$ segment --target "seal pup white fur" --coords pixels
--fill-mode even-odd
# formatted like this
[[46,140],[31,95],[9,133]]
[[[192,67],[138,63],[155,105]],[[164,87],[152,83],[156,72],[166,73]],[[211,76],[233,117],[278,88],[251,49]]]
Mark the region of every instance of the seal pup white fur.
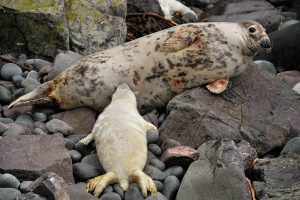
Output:
[[49,102],[56,102],[61,109],[69,109],[77,107],[87,106],[99,111],[109,104],[111,97],[117,86],[123,83],[127,83],[136,95],[139,111],[144,112],[151,109],[164,107],[174,96],[185,90],[208,83],[207,88],[214,93],[220,93],[226,89],[229,78],[240,74],[247,67],[253,63],[252,58],[257,52],[270,49],[270,41],[264,29],[259,23],[252,21],[246,21],[238,23],[221,22],[209,23],[192,23],[176,26],[129,42],[82,58],[73,64],[53,80],[45,83],[31,92],[17,99],[8,107]]
[[104,188],[109,184],[118,183],[123,190],[126,191],[129,185],[128,181],[134,181],[138,183],[141,189],[143,196],[147,197],[147,190],[154,194],[156,191],[156,186],[152,179],[142,171],[145,165],[147,158],[147,145],[146,132],[152,129],[157,131],[157,128],[152,124],[144,120],[137,110],[137,105],[135,95],[126,84],[121,84],[113,95],[111,102],[103,111],[98,118],[91,133],[85,138],[80,141],[86,145],[93,140],[95,140],[98,157],[103,167],[107,173],[101,176],[99,176],[89,181],[86,187],[86,191],[94,191],[94,196],[99,196]]
[[165,18],[170,19],[172,19],[175,12],[178,12],[182,14],[183,15],[190,13],[191,14],[197,19],[198,19],[198,17],[195,12],[191,10],[191,9],[179,2],[175,0],[158,0],[158,1],[163,12],[165,16]]

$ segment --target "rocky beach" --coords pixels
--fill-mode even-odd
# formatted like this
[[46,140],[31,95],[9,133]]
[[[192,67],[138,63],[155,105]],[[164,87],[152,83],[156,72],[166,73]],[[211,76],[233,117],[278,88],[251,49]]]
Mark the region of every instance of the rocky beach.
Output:
[[[178,15],[174,23],[151,14],[142,23],[138,21],[142,18],[131,18],[137,13],[155,13],[163,18],[163,13],[156,0],[101,1],[97,0],[87,1],[48,0],[34,1],[0,0],[0,173],[0,200],[80,200],[84,199],[117,200],[227,200],[231,199],[248,200],[300,200],[300,20],[300,4],[295,0],[182,0],[181,2],[194,11],[200,19],[187,15]],[[253,65],[249,66],[243,73],[230,79],[228,88],[222,94],[210,94],[204,86],[187,90],[173,98],[164,109],[151,111],[143,115],[144,119],[154,124],[160,132],[147,131],[148,152],[146,165],[143,171],[155,181],[158,192],[144,198],[137,183],[131,183],[127,191],[123,191],[119,185],[115,184],[107,186],[98,199],[84,190],[87,180],[105,173],[96,153],[95,141],[86,146],[79,141],[90,133],[100,113],[88,107],[77,108],[69,110],[60,110],[54,105],[43,105],[25,106],[8,109],[8,105],[19,97],[33,90],[45,82],[53,79],[75,61],[86,55],[121,44],[127,40],[166,28],[176,23],[225,21],[230,22],[245,19],[256,20],[265,27],[272,43],[272,52],[256,54]]]

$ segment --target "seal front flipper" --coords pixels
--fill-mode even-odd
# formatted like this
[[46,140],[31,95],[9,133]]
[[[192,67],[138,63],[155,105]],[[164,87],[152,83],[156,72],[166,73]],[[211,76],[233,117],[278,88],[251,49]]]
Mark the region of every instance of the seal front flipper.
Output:
[[51,87],[50,86],[51,82],[47,82],[30,92],[22,96],[13,102],[8,106],[8,108],[12,108],[14,107],[30,105],[37,104],[49,103],[53,103],[53,99],[49,96],[48,95]]
[[149,190],[151,194],[153,194],[157,192],[156,184],[154,182],[149,176],[142,171],[140,170],[135,170],[133,171],[132,171],[129,177],[129,178],[131,182],[133,181],[138,183],[142,192],[142,195],[145,197],[147,197],[147,193]]
[[208,90],[212,93],[218,94],[222,92],[226,89],[229,82],[229,78],[227,77],[228,78],[219,79],[211,83],[206,86]]
[[175,30],[174,32],[170,33],[171,35],[164,43],[162,49],[163,47],[163,51],[170,52],[174,52],[179,51],[186,48],[190,46],[196,41],[199,39],[199,30],[194,26],[190,26],[186,27],[180,27],[176,29]]

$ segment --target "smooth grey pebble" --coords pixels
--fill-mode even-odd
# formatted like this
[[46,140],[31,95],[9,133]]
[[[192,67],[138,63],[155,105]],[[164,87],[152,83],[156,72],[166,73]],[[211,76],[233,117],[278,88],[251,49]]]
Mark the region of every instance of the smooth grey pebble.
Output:
[[4,65],[3,65],[1,69],[1,77],[5,80],[11,80],[13,76],[17,75],[21,75],[22,73],[22,69],[17,65],[13,63],[8,63]]
[[0,188],[0,200],[16,200],[17,196],[21,195],[21,192],[19,190],[12,188]]
[[19,187],[19,188],[22,193],[26,192],[28,187],[33,181],[23,181],[23,183],[22,181]]
[[148,150],[151,151],[154,155],[159,157],[160,156],[162,152],[161,149],[157,144],[151,143],[152,144],[148,144]]
[[120,184],[113,184],[113,188],[114,192],[115,192],[121,196],[122,199],[124,197],[124,193],[123,189],[118,185]]
[[179,166],[172,166],[170,167],[163,172],[167,175],[165,176],[169,176],[173,175],[177,177],[179,179],[181,179],[184,175],[184,171],[183,167]]
[[144,200],[144,198],[141,193],[141,192],[138,188],[134,187],[129,187],[127,191],[125,192],[124,199],[127,200]]
[[80,161],[82,158],[82,156],[78,151],[74,150],[70,150],[72,151],[69,151],[69,153],[73,163],[81,162]]
[[151,165],[157,168],[162,171],[165,169],[165,163],[158,159],[152,159],[149,163],[149,165]]
[[148,130],[146,134],[147,140],[147,142],[150,143],[154,143],[158,142],[159,136],[159,135],[158,131],[154,130],[149,130],[149,132]]
[[5,188],[13,188],[17,189],[19,187],[20,183],[19,181],[14,175],[6,173],[7,174],[4,174],[0,175],[0,187]]
[[169,200],[159,192],[156,192],[158,193],[149,196],[144,200]]
[[[100,200],[121,200],[120,194],[119,196],[117,193],[111,192],[107,192],[109,193],[106,193],[102,195],[101,194]],[[132,200],[134,200],[133,198]]]
[[37,112],[36,111],[33,115],[34,121],[46,122],[47,120],[47,115],[43,113]]
[[175,176],[168,176],[164,181],[164,185],[162,193],[167,199],[171,200],[175,200],[176,194],[179,188],[180,184],[180,183],[177,177]]
[[8,103],[11,101],[12,95],[11,97],[11,92],[5,87],[1,85],[0,86],[0,102]]

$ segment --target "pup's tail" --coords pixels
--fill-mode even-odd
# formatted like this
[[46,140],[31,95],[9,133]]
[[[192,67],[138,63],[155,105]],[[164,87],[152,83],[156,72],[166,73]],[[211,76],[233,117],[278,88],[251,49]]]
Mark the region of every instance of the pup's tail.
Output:
[[51,98],[47,95],[49,94],[51,89],[50,84],[51,86],[51,81],[43,84],[37,88],[30,92],[20,97],[9,105],[8,108],[10,108],[22,106],[37,104],[40,104],[53,102],[52,98]]

